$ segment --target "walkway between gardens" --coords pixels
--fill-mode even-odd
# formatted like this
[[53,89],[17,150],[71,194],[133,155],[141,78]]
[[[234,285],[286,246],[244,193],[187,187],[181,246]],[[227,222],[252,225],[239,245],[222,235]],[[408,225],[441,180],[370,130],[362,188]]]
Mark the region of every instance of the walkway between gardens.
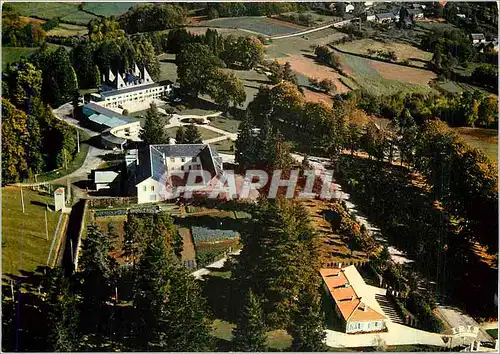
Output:
[[[227,257],[225,257],[203,268],[197,270],[191,273],[195,278],[196,279],[202,279],[204,275],[205,275],[209,274],[212,270],[217,269],[223,268],[225,261],[226,263]],[[233,255],[239,255],[241,251],[240,249],[229,254],[230,256]]]

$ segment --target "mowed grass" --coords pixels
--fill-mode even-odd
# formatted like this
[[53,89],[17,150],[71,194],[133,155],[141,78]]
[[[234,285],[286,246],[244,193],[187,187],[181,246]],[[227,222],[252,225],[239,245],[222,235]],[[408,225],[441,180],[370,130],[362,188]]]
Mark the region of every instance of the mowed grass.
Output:
[[[357,54],[369,55],[368,53],[368,49],[386,51],[394,51],[399,61],[407,60],[412,64],[421,67],[425,67],[425,64],[431,60],[433,55],[432,53],[424,51],[416,47],[406,44],[395,42],[384,42],[371,39],[362,39],[336,45],[339,49]],[[378,57],[375,55],[370,55],[373,57]]]
[[472,128],[462,127],[457,128],[451,128],[456,132],[470,145],[481,150],[488,156],[490,160],[494,162],[498,162],[498,131],[494,129]]
[[[267,332],[267,338],[266,343],[269,348],[275,350],[282,351],[290,347],[292,343],[292,337],[284,330],[276,330]],[[235,324],[229,322],[221,319],[216,319],[212,324],[212,335],[216,338],[222,339],[226,341],[231,341],[233,337],[232,335],[232,331],[235,327]]]
[[10,187],[2,187],[2,272],[6,275],[10,274],[19,275],[21,270],[29,272],[35,270],[37,266],[46,265],[48,254],[60,213],[47,211],[47,216],[49,240],[46,240],[44,211],[47,210],[45,204],[54,205],[53,197],[46,195],[41,195],[37,192],[27,189],[23,189],[23,193],[25,208],[25,214],[22,211],[20,188]]
[[[5,69],[9,63],[16,62],[23,58],[27,58],[39,49],[38,47],[2,47],[2,69]],[[61,47],[60,45],[49,43],[48,48],[49,51],[54,51]],[[63,46],[67,51],[72,49],[69,47]]]
[[84,25],[86,25],[90,20],[99,18],[98,17],[79,10],[78,7],[79,3],[49,2],[38,2],[34,3],[30,2],[8,2],[20,15],[31,17],[33,16],[44,19],[51,19],[57,17],[61,18],[62,21],[69,21]]
[[233,119],[226,118],[219,116],[218,117],[214,117],[209,119],[211,123],[210,125],[215,127],[226,131],[232,133],[236,133],[238,132],[238,128],[241,122],[241,121]]
[[93,13],[99,15],[107,17],[114,16],[118,16],[126,12],[130,7],[135,5],[137,3],[128,2],[124,2],[118,1],[120,2],[94,2],[84,3],[84,9]]
[[[203,141],[219,137],[222,135],[204,128],[201,126],[197,126],[199,133],[200,131],[201,138]],[[174,138],[178,129],[178,127],[172,127],[167,129],[167,134],[168,132],[169,137]],[[186,126],[183,127],[186,128]]]

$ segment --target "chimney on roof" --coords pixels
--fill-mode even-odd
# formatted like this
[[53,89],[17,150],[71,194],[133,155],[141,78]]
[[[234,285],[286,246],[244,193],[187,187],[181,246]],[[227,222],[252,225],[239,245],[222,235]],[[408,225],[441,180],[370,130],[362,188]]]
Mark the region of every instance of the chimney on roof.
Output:
[[343,263],[339,262],[339,268],[342,268],[342,264]]

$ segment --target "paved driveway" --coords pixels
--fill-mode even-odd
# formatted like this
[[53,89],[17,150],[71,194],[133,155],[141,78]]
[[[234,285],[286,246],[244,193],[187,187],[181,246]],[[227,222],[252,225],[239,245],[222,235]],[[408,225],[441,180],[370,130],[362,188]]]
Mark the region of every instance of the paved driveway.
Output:
[[[467,327],[468,326],[476,327],[480,328],[477,339],[484,342],[494,342],[494,340],[474,319],[457,308],[450,306],[441,305],[438,305],[438,310],[441,316],[447,322],[449,326],[453,328],[457,328],[461,326]],[[464,344],[470,344],[473,338],[464,338]],[[457,344],[462,343],[462,339],[459,339]]]

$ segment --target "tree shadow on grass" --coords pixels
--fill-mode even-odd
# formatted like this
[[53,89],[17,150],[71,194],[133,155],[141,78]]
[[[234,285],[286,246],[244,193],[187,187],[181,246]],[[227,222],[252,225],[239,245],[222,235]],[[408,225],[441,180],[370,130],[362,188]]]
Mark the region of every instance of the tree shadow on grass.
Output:
[[238,315],[241,298],[236,286],[236,282],[232,279],[228,279],[220,277],[207,275],[202,284],[202,293],[205,298],[213,316],[220,319],[230,322],[235,323]]

